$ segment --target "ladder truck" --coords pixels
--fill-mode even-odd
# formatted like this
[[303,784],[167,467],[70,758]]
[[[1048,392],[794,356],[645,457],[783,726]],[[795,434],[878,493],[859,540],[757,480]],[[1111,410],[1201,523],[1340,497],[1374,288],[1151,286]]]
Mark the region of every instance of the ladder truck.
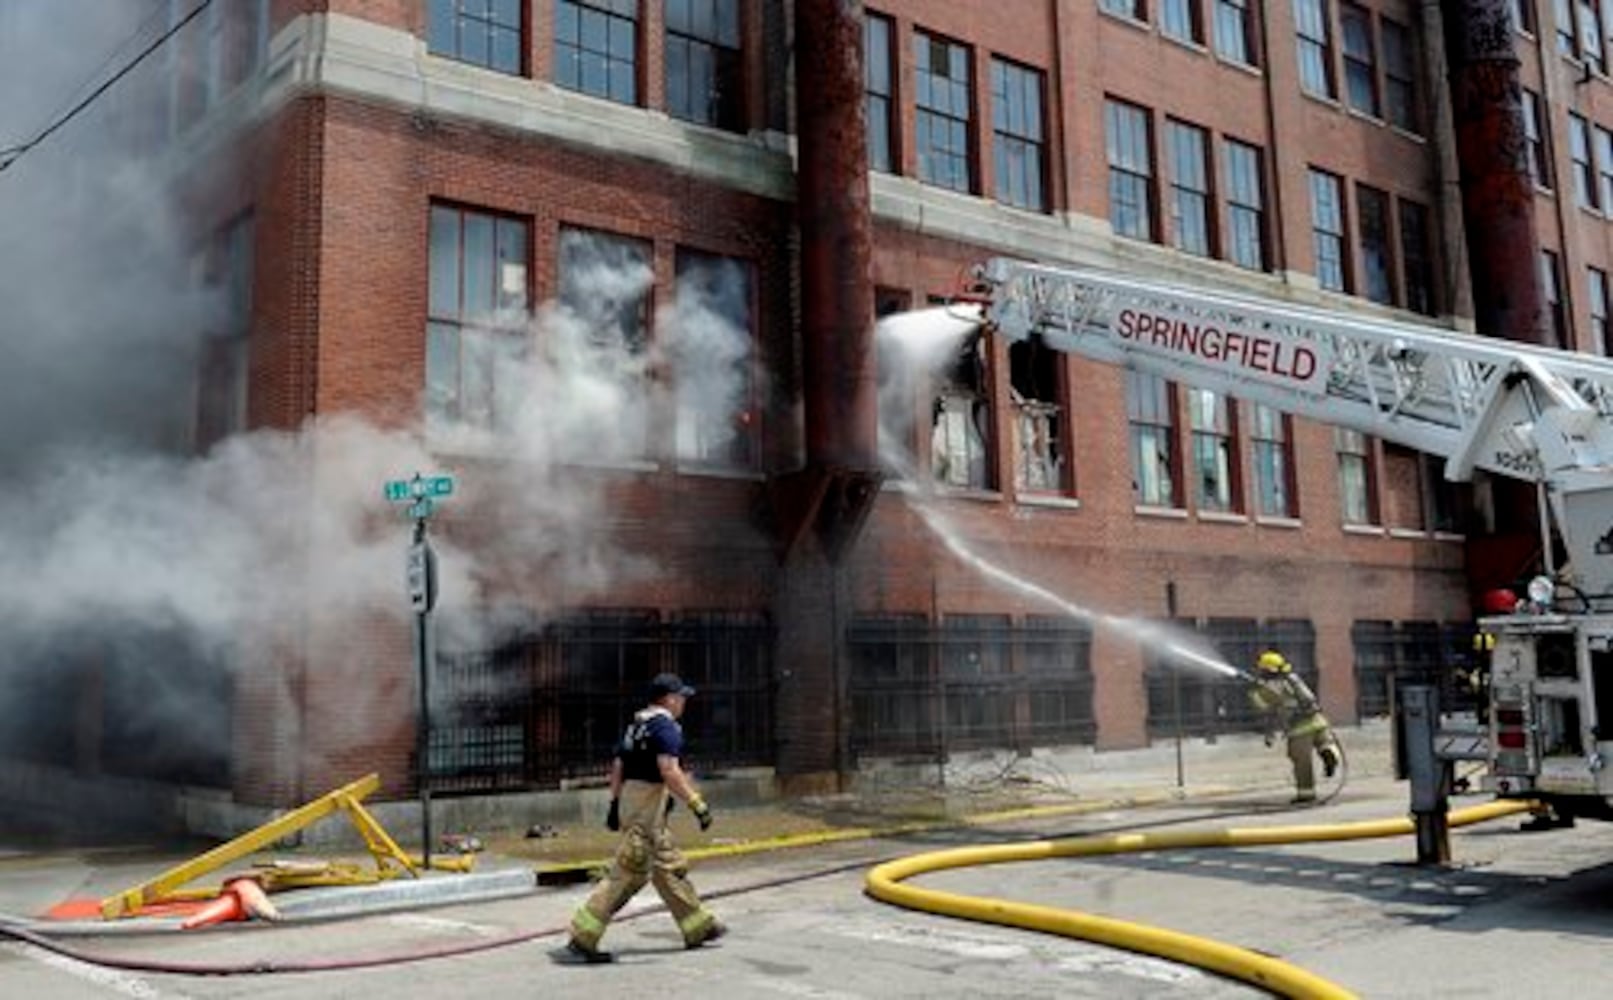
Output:
[[[1526,798],[1547,803],[1559,816],[1613,819],[1613,751],[1613,359],[1149,280],[1098,270],[993,258],[975,269],[966,298],[979,304],[985,324],[1011,342],[1032,337],[1051,349],[1134,369],[1371,435],[1442,458],[1447,479],[1466,482],[1477,469],[1538,484],[1547,574],[1530,581],[1526,596],[1479,620],[1480,633],[1493,638],[1484,722],[1463,733],[1435,733],[1443,758],[1485,760],[1484,790],[1504,798]],[[1568,558],[1563,568],[1551,567],[1550,524],[1554,523]]]

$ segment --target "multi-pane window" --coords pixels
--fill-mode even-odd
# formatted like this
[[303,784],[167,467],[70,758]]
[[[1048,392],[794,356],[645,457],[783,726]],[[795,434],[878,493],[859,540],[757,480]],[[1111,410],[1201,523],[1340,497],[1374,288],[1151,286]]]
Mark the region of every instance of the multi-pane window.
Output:
[[1593,267],[1588,267],[1587,272],[1589,295],[1591,344],[1590,349],[1596,353],[1606,356],[1609,350],[1609,279],[1606,271]]
[[1383,191],[1357,184],[1358,235],[1361,261],[1361,292],[1370,300],[1385,304],[1394,304],[1393,266],[1389,226],[1389,197]]
[[554,7],[555,27],[555,81],[561,86],[626,104],[636,104],[638,100],[638,0],[557,0]]
[[755,463],[756,416],[752,274],[750,266],[737,259],[679,248],[675,260],[676,280],[675,319],[668,334],[675,363],[676,404],[676,455],[681,465],[749,470]]
[[1255,65],[1251,35],[1250,0],[1214,0],[1214,25],[1215,47],[1220,57],[1247,65]]
[[1533,0],[1510,0],[1510,11],[1514,28],[1519,31],[1531,34],[1536,33],[1536,28],[1533,4]]
[[1147,14],[1145,0],[1099,0],[1100,9],[1106,12],[1141,21],[1146,19]]
[[1111,99],[1105,102],[1106,143],[1109,168],[1110,223],[1116,234],[1151,240],[1154,235],[1154,216],[1151,195],[1154,182],[1150,140],[1149,113],[1141,107]]
[[969,133],[971,117],[971,78],[969,49],[965,46],[917,31],[914,37],[915,76],[915,144],[920,180],[958,191],[971,192],[973,187],[969,150]]
[[1309,171],[1313,228],[1313,248],[1317,278],[1322,288],[1338,291],[1348,291],[1347,275],[1345,263],[1345,235],[1342,180],[1337,176],[1314,168]]
[[1202,128],[1173,120],[1166,123],[1166,141],[1171,167],[1171,195],[1172,241],[1177,248],[1196,255],[1209,256],[1212,252],[1212,221],[1210,217],[1211,195],[1208,164],[1208,133]]
[[893,31],[891,19],[870,12],[865,19],[865,95],[869,164],[872,169],[890,173],[894,168],[893,116],[894,82]]
[[1227,189],[1227,256],[1235,265],[1254,270],[1266,270],[1265,223],[1261,149],[1229,138],[1223,143],[1225,181]]
[[643,241],[590,230],[566,227],[561,230],[558,259],[559,301],[565,315],[580,325],[581,342],[577,351],[593,369],[591,373],[619,389],[619,411],[614,440],[619,441],[624,457],[639,458],[649,453],[648,358],[653,275],[651,246]]
[[1598,178],[1598,192],[1600,203],[1606,210],[1613,212],[1613,133],[1599,125],[1594,127],[1595,158]]
[[1300,76],[1302,87],[1311,94],[1328,98],[1336,97],[1332,65],[1333,61],[1328,0],[1294,0]]
[[1198,13],[1198,0],[1160,0],[1159,13],[1159,25],[1162,34],[1175,39],[1195,43],[1202,43],[1202,29]]
[[1525,88],[1522,103],[1527,149],[1527,158],[1531,178],[1536,185],[1549,189],[1552,185],[1552,173],[1550,165],[1549,137],[1545,127],[1542,102],[1538,94]]
[[505,73],[521,73],[521,53],[524,49],[521,25],[521,0],[432,0],[427,11],[426,46],[432,52]]
[[998,200],[1022,208],[1041,211],[1046,209],[1044,185],[1045,146],[1043,112],[1043,73],[994,57],[991,64],[993,109],[994,161]]
[[1575,5],[1579,35],[1579,55],[1589,66],[1602,73],[1607,73],[1606,47],[1601,20],[1600,0],[1577,0]]
[[1590,124],[1585,118],[1571,111],[1568,116],[1570,147],[1574,170],[1574,184],[1576,201],[1579,206],[1594,209],[1599,205],[1599,194],[1598,179],[1592,159]]
[[524,47],[521,0],[430,0],[428,7],[428,47],[431,52],[509,74],[520,74]]
[[1398,202],[1404,298],[1403,303],[1406,308],[1427,315],[1435,315],[1436,307],[1432,254],[1430,246],[1432,235],[1427,207],[1401,198]]
[[1292,517],[1296,515],[1293,485],[1293,464],[1289,431],[1289,419],[1284,413],[1256,403],[1253,408],[1253,424],[1250,435],[1255,482],[1257,513],[1262,516],[1277,517]]
[[1342,32],[1346,98],[1350,106],[1358,110],[1375,116],[1379,114],[1375,50],[1370,13],[1364,8],[1352,3],[1341,3],[1340,16]]
[[1551,346],[1562,347],[1567,345],[1567,324],[1562,287],[1562,275],[1560,259],[1556,252],[1542,249],[1539,262],[1542,292],[1549,320],[1549,333],[1552,339]]
[[1128,392],[1127,400],[1134,483],[1134,497],[1137,503],[1148,506],[1179,507],[1174,472],[1176,466],[1174,384],[1158,376],[1131,370],[1126,372]]
[[665,0],[665,69],[667,112],[674,117],[733,131],[744,129],[740,11],[739,0]]
[[436,205],[431,208],[426,378],[427,419],[444,424],[461,424],[480,429],[502,427],[514,411],[521,393],[515,361],[521,346],[529,284],[529,225],[524,221],[456,207]]
[[1347,524],[1367,525],[1378,523],[1376,492],[1376,478],[1369,439],[1359,431],[1335,427],[1334,433],[1343,521]]
[[1556,46],[1559,54],[1574,56],[1576,47],[1575,34],[1575,23],[1572,0],[1554,0],[1554,11]]
[[1230,512],[1238,509],[1240,499],[1235,478],[1236,461],[1234,449],[1235,438],[1231,400],[1223,394],[1195,387],[1187,389],[1196,503],[1201,511]]
[[1380,20],[1384,70],[1384,102],[1388,120],[1394,126],[1416,134],[1421,132],[1420,102],[1413,34],[1410,29],[1394,21],[1385,18]]

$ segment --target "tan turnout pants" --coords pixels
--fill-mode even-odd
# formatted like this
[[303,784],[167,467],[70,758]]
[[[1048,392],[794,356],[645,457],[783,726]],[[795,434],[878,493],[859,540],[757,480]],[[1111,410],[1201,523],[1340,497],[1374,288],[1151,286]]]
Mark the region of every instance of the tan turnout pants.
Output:
[[1287,739],[1287,752],[1292,764],[1297,796],[1304,798],[1315,797],[1315,770],[1313,752],[1333,756],[1336,764],[1338,757],[1337,744],[1330,727],[1324,727],[1315,731],[1291,735]]
[[628,780],[623,785],[619,802],[622,838],[607,876],[572,916],[571,937],[586,948],[596,948],[613,916],[648,882],[652,883],[678,926],[686,944],[702,939],[714,920],[687,877],[687,862],[673,842],[667,824],[668,791],[663,784]]

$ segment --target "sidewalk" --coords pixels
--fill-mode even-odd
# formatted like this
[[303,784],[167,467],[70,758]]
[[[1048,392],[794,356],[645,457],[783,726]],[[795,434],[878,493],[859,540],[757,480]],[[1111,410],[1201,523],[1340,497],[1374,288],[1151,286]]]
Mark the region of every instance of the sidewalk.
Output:
[[[1243,794],[1284,801],[1292,783],[1282,748],[1265,748],[1258,737],[1234,736],[1211,742],[1197,739],[1160,741],[1148,749],[1097,753],[1086,747],[1039,753],[1024,758],[1003,754],[956,755],[945,765],[875,765],[859,773],[849,793],[726,807],[720,778],[704,783],[717,818],[711,830],[703,835],[681,810],[675,818],[680,844],[691,859],[808,847],[840,841],[981,823],[1115,809],[1143,803]],[[374,885],[300,890],[275,894],[274,901],[288,921],[327,920],[378,912],[510,897],[533,892],[537,885],[580,882],[614,850],[616,836],[605,830],[599,822],[544,825],[530,838],[526,829],[482,830],[438,829],[439,835],[473,835],[485,844],[472,874],[430,872],[418,880],[402,878]],[[171,848],[28,851],[0,847],[0,918],[52,934],[120,934],[177,931],[179,917],[145,917],[112,922],[39,920],[47,910],[67,900],[99,899],[126,890],[216,846],[208,843]],[[1380,722],[1338,731],[1348,753],[1351,780],[1380,779],[1391,772],[1388,725]],[[369,861],[368,856],[276,850],[197,880],[200,886],[217,886],[224,875],[246,870],[251,860],[290,857]],[[394,831],[406,850],[418,846]]]

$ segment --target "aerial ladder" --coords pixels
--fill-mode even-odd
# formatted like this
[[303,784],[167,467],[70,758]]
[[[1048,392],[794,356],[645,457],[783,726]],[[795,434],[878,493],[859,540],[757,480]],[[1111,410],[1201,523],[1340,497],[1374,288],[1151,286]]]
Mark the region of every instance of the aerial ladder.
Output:
[[[1544,535],[1553,521],[1568,557],[1565,567],[1552,567],[1547,537],[1547,575],[1530,582],[1527,598],[1478,622],[1483,634],[1493,637],[1483,730],[1450,756],[1487,762],[1486,788],[1499,796],[1548,800],[1560,814],[1613,819],[1613,773],[1602,766],[1613,750],[1613,359],[1572,352],[1090,269],[993,258],[975,270],[967,298],[979,304],[984,322],[1009,342],[1033,339],[1054,350],[1121,366],[1378,437],[1443,459],[1446,479],[1467,482],[1477,470],[1537,484]],[[1423,705],[1422,722],[1437,742],[1437,705]]]

